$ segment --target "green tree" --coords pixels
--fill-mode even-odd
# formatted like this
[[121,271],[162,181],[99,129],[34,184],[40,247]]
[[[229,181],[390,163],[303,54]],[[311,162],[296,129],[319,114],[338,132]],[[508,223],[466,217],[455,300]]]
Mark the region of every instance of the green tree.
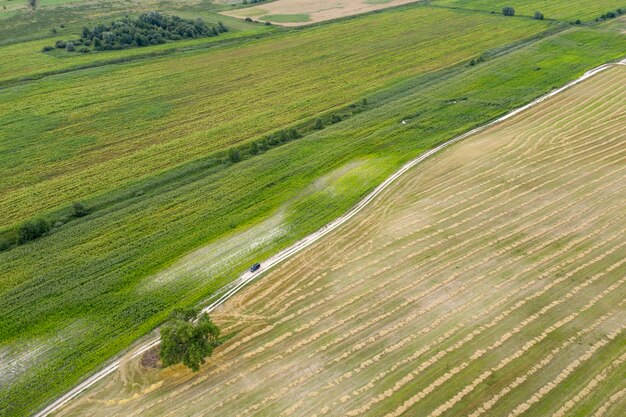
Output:
[[503,15],[508,16],[514,16],[515,14],[515,10],[513,7],[507,6],[502,9],[502,11]]
[[537,11],[534,14],[533,18],[536,20],[544,20],[544,16],[541,12]]
[[194,324],[193,319],[196,315],[196,309],[178,309],[173,311],[168,321],[161,330],[161,342],[160,357],[165,368],[179,363],[183,364],[195,372],[200,369],[200,365],[204,363],[206,357],[210,357],[215,349],[219,344],[219,338],[220,330],[211,320],[207,313],[202,313]]

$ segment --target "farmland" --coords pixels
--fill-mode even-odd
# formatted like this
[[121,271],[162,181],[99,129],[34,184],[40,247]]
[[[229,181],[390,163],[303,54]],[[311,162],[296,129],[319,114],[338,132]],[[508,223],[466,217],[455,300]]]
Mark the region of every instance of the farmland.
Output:
[[261,21],[267,21],[285,26],[300,26],[359,14],[415,2],[420,0],[313,0],[278,0],[267,3],[263,3],[257,6],[223,12],[222,14],[234,17],[244,18],[249,17]]
[[621,7],[626,9],[626,2],[623,0],[596,0],[592,1],[582,0],[561,1],[545,0],[523,0],[517,1],[495,0],[433,0],[432,4],[442,6],[457,7],[465,9],[473,9],[500,13],[503,7],[508,6],[515,6],[516,14],[527,16],[533,16],[535,11],[539,11],[544,14],[547,19],[567,20],[574,21],[578,19],[584,22],[589,22],[609,11],[613,11]]
[[234,335],[197,375],[178,368],[166,370],[148,369],[131,360],[116,376],[103,381],[57,416],[84,415],[165,416],[190,415],[355,416],[363,415],[476,416],[622,416],[626,365],[626,246],[623,203],[626,198],[625,88],[626,66],[610,69],[516,117],[466,140],[410,171],[363,212],[322,241],[311,246],[232,299],[214,315],[225,331]]
[[[401,11],[251,42],[242,47],[226,46],[215,51],[194,53],[63,75],[4,90],[0,111],[4,115],[0,134],[11,139],[3,143],[4,158],[0,155],[0,210],[3,214],[1,228],[13,225],[39,213],[59,208],[74,200],[85,199],[150,175],[188,162],[328,111],[345,106],[369,93],[403,79],[439,69],[470,59],[486,50],[525,38],[546,29],[546,24],[524,20],[506,21],[502,18],[419,7]],[[447,22],[434,30],[427,23],[433,19]],[[24,164],[25,159],[36,160],[36,164]]]
[[[115,1],[105,14],[108,2],[62,2],[62,14],[49,3],[38,10],[30,33],[23,21],[2,15],[0,45],[0,244],[25,220],[44,216],[55,225],[48,236],[0,253],[0,415],[27,416],[159,325],[173,308],[202,304],[251,263],[276,252],[341,214],[407,160],[452,137],[491,120],[605,62],[624,57],[624,20],[572,27],[568,23],[506,17],[475,11],[414,5],[301,29],[285,29],[224,19],[231,30],[219,38],[174,42],[159,46],[72,56],[59,50],[49,56],[39,51],[52,40],[49,23],[70,20],[60,38],[67,39],[80,30],[81,19],[123,15],[134,3]],[[222,19],[208,2],[179,2],[162,6],[182,16]],[[71,217],[71,203],[79,199],[91,210],[87,217]],[[242,150],[241,160],[230,160],[228,150]],[[256,155],[249,152],[253,143],[264,146]],[[323,119],[324,129],[312,128],[317,118]],[[295,130],[298,135],[283,140],[281,134]],[[140,11],[156,3],[142,1]],[[479,65],[469,65],[470,60],[480,57]]]

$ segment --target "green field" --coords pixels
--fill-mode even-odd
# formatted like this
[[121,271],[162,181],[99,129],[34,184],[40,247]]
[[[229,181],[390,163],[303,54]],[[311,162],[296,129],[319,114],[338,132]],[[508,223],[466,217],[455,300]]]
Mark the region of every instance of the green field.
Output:
[[[240,26],[228,41],[193,40],[190,45],[172,44],[171,54],[125,63],[112,63],[116,58],[153,53],[149,48],[57,59],[50,66],[34,40],[0,46],[0,57],[10,57],[0,75],[7,83],[0,91],[0,233],[8,237],[23,220],[43,215],[60,223],[48,237],[0,253],[0,359],[11,358],[12,371],[0,367],[0,415],[23,416],[74,385],[79,379],[159,324],[172,308],[197,303],[234,278],[249,263],[270,254],[319,227],[347,209],[406,160],[439,143],[514,108],[604,62],[624,56],[624,23],[617,20],[588,28],[452,9],[413,6],[298,30]],[[224,149],[247,146],[269,134],[295,126],[305,135],[234,164],[229,162]],[[79,199],[95,210],[85,218],[68,220],[68,206]],[[15,72],[37,76],[51,68],[68,72],[20,83]],[[311,131],[312,122],[321,115],[327,125],[322,131]],[[72,71],[78,65],[89,65],[109,59],[109,65]],[[466,62],[482,54],[487,60],[471,68]],[[329,124],[330,114],[342,115],[342,122]],[[207,264],[205,253],[192,251],[204,247],[212,253]]]
[[536,11],[543,13],[546,19],[566,20],[573,21],[579,19],[584,22],[592,21],[596,18],[610,11],[614,11],[618,8],[626,8],[626,1],[622,0],[577,0],[565,1],[543,0],[433,0],[431,4],[438,5],[456,7],[466,9],[473,9],[499,13],[501,12],[503,7],[508,6],[514,7],[517,15],[529,16],[533,16]]
[[[60,75],[2,91],[0,135],[7,137],[0,160],[0,227],[12,226],[36,214],[60,208],[76,200],[86,199],[153,174],[211,154],[228,146],[248,141],[280,128],[346,105],[394,82],[468,60],[486,51],[530,36],[546,29],[546,23],[438,9],[414,8],[317,27],[307,31],[286,33],[236,46],[225,46],[214,51],[199,51],[157,59]],[[434,28],[428,23],[433,19],[447,22]],[[25,164],[34,159],[37,164]]]

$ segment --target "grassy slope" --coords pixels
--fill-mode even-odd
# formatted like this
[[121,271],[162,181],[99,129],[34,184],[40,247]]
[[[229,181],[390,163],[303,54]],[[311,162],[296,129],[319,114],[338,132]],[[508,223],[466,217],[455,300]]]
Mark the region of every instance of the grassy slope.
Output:
[[[229,169],[201,176],[193,183],[128,201],[118,207],[71,224],[49,237],[0,255],[0,274],[3,278],[0,302],[6,312],[0,321],[1,337],[17,348],[42,339],[55,347],[32,361],[35,365],[13,381],[0,408],[7,415],[19,415],[68,388],[83,374],[157,324],[174,305],[190,304],[204,297],[231,277],[233,273],[198,279],[182,279],[149,291],[137,289],[143,278],[177,256],[227,232],[233,224],[245,225],[267,216],[281,206],[286,208],[288,233],[241,260],[243,265],[263,253],[268,253],[313,230],[343,211],[405,160],[438,143],[515,107],[605,61],[623,55],[623,38],[619,30],[602,31],[577,28],[479,66],[428,81],[421,77],[372,98],[372,109],[318,133],[245,161]],[[350,161],[364,158],[373,160],[368,169],[340,183],[341,194],[325,189],[302,196],[301,190],[317,178]],[[446,104],[450,99],[468,97],[455,105]],[[401,119],[412,121],[407,129],[399,124]],[[40,393],[37,400],[24,394]],[[61,339],[51,338],[59,332]]]
[[[336,107],[343,106],[371,92],[403,79],[470,59],[488,49],[527,37],[545,29],[546,24],[535,21],[420,7],[414,7],[289,33],[251,42],[243,46],[226,46],[217,50],[179,54],[149,61],[76,72],[2,90],[0,136],[7,137],[0,150],[0,228],[12,225],[36,214],[92,196],[135,180],[195,159]],[[434,20],[446,23],[434,26],[429,24]]]
[[499,14],[504,6],[514,6],[517,15],[533,16],[536,10],[543,13],[547,19],[568,20],[572,21],[579,19],[585,22],[590,21],[609,11],[613,11],[620,7],[626,8],[626,1],[622,0],[572,0],[566,1],[544,0],[433,0],[432,4],[489,11],[494,11]]

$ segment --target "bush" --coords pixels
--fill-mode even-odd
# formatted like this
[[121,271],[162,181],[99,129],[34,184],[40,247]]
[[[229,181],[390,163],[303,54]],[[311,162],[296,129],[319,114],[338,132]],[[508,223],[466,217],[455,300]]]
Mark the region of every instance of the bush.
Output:
[[241,154],[239,150],[234,148],[231,148],[229,151],[229,156],[230,162],[235,163],[241,161]]
[[73,43],[71,42],[67,42],[66,46],[66,50],[69,52],[73,52],[75,51],[75,47]]
[[52,46],[46,46],[42,48],[43,53],[44,52],[48,52],[54,50],[54,47]]
[[67,48],[66,47],[66,42],[62,40],[57,40],[55,43],[55,47],[61,49]]
[[502,9],[502,14],[506,16],[514,16],[515,14],[515,10],[513,7],[507,6]]
[[10,248],[11,244],[9,240],[5,238],[0,238],[0,252],[6,250]]
[[544,16],[541,12],[537,11],[534,14],[533,18],[536,20],[544,20]]
[[253,22],[253,21],[250,17],[246,17],[244,20],[247,22]]
[[314,128],[317,130],[320,130],[324,128],[324,124],[321,118],[317,118],[315,122]]
[[331,117],[331,123],[337,123],[341,121],[342,119],[339,115],[333,114]]
[[78,218],[83,217],[89,214],[90,210],[83,204],[79,202],[74,202],[72,205],[72,216]]
[[20,245],[36,239],[42,236],[48,232],[51,228],[49,222],[43,219],[38,219],[34,221],[28,221],[21,225],[18,230],[18,236],[17,241]]

